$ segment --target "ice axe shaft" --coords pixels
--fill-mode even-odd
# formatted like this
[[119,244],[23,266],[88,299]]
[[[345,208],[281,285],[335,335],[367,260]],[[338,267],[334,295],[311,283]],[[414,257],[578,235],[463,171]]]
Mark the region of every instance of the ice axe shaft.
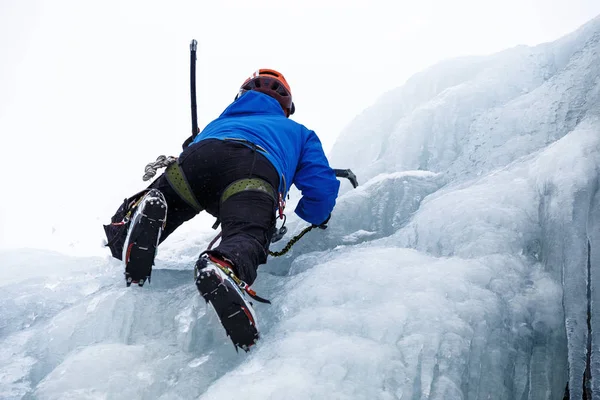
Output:
[[197,111],[196,94],[196,60],[197,42],[194,38],[190,44],[190,84],[191,106],[192,132],[192,137],[195,137],[198,133]]

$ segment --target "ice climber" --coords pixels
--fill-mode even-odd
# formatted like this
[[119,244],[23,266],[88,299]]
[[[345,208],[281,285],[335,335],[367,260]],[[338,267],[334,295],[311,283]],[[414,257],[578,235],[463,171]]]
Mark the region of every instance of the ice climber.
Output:
[[211,122],[198,134],[187,139],[177,160],[145,190],[126,200],[105,229],[113,257],[124,260],[127,285],[134,283],[142,286],[150,277],[157,246],[179,226],[204,210],[216,218],[221,227],[221,240],[217,246],[201,253],[195,267],[195,282],[200,293],[215,309],[223,326],[235,345],[246,350],[259,338],[255,313],[246,296],[262,301],[249,287],[256,279],[258,266],[266,262],[278,215],[283,216],[284,199],[293,183],[303,194],[295,210],[298,216],[313,225],[326,228],[338,194],[339,182],[329,164],[317,134],[288,118],[295,110],[290,87],[282,74],[272,69],[260,69],[243,83],[235,99],[218,118]]

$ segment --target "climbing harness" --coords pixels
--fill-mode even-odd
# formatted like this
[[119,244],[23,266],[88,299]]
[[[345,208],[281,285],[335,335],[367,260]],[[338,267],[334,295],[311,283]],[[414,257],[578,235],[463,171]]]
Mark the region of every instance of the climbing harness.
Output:
[[[177,157],[160,155],[155,162],[148,163],[145,168],[144,181],[148,180],[155,176],[159,168],[168,168],[165,172],[169,183],[178,195],[189,205],[199,213],[203,210],[194,195],[181,168],[177,162]],[[251,190],[264,192],[277,201],[278,207],[278,218],[285,220],[280,228],[275,228],[271,242],[274,243],[282,239],[287,232],[287,227],[285,226],[286,218],[284,213],[285,201],[281,192],[276,197],[274,188],[265,180],[258,178],[245,178],[233,182],[223,192],[220,202],[222,203],[228,199],[233,195],[242,191]],[[273,257],[278,257],[284,255],[308,232],[317,227],[316,225],[311,225],[303,230],[286,244],[282,250],[274,252],[269,251],[269,255]],[[358,182],[353,172],[349,169],[334,169],[336,176],[346,178],[350,181],[354,188],[358,187]],[[208,249],[209,251],[214,244],[221,236],[221,231],[209,244]],[[212,229],[217,229],[220,223],[218,218]]]
[[[165,173],[167,180],[176,193],[190,206],[197,212],[203,211],[203,207],[200,205],[192,191],[183,171],[177,161],[176,157],[160,155],[155,162],[148,163],[145,168],[145,173],[142,180],[146,181],[152,178],[156,175],[158,169],[166,167]],[[249,190],[263,192],[267,194],[275,200],[276,198],[275,191],[271,185],[265,180],[258,178],[244,178],[235,181],[225,188],[221,197],[220,203],[224,202],[232,196],[240,192]],[[283,209],[280,204],[280,216]],[[212,227],[217,228],[218,224]]]

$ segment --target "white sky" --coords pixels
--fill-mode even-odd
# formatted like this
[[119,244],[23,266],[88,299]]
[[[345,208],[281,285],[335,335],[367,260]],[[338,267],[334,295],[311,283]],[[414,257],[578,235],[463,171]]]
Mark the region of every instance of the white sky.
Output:
[[142,179],[144,165],[160,154],[178,155],[181,143],[190,133],[189,82],[189,42],[193,37],[199,41],[197,75],[199,127],[218,116],[234,97],[241,82],[257,68],[275,68],[284,73],[292,89],[298,113],[292,117],[318,133],[326,149],[330,149],[341,129],[385,92],[401,85],[409,76],[438,61],[454,56],[491,53],[520,44],[532,45],[556,39],[600,14],[600,0],[507,0],[501,1],[461,0],[383,1],[379,0],[219,1],[82,1],[0,0],[0,152],[4,167],[0,204],[0,248],[29,246],[59,248],[66,243],[75,243],[75,251],[98,245],[101,223],[107,221],[122,199],[146,186]]

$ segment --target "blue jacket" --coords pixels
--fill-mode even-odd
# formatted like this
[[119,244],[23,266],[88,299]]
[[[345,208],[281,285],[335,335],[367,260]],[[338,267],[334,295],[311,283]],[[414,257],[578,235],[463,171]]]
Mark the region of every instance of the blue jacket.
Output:
[[261,151],[277,170],[281,177],[279,191],[284,197],[294,183],[303,194],[295,210],[297,215],[311,224],[320,224],[325,221],[334,208],[340,184],[324,153],[321,143],[316,134],[302,125],[287,118],[277,100],[265,94],[249,90],[228,106],[218,118],[207,125],[191,144],[207,139],[224,139],[231,138],[248,140],[266,151]]

